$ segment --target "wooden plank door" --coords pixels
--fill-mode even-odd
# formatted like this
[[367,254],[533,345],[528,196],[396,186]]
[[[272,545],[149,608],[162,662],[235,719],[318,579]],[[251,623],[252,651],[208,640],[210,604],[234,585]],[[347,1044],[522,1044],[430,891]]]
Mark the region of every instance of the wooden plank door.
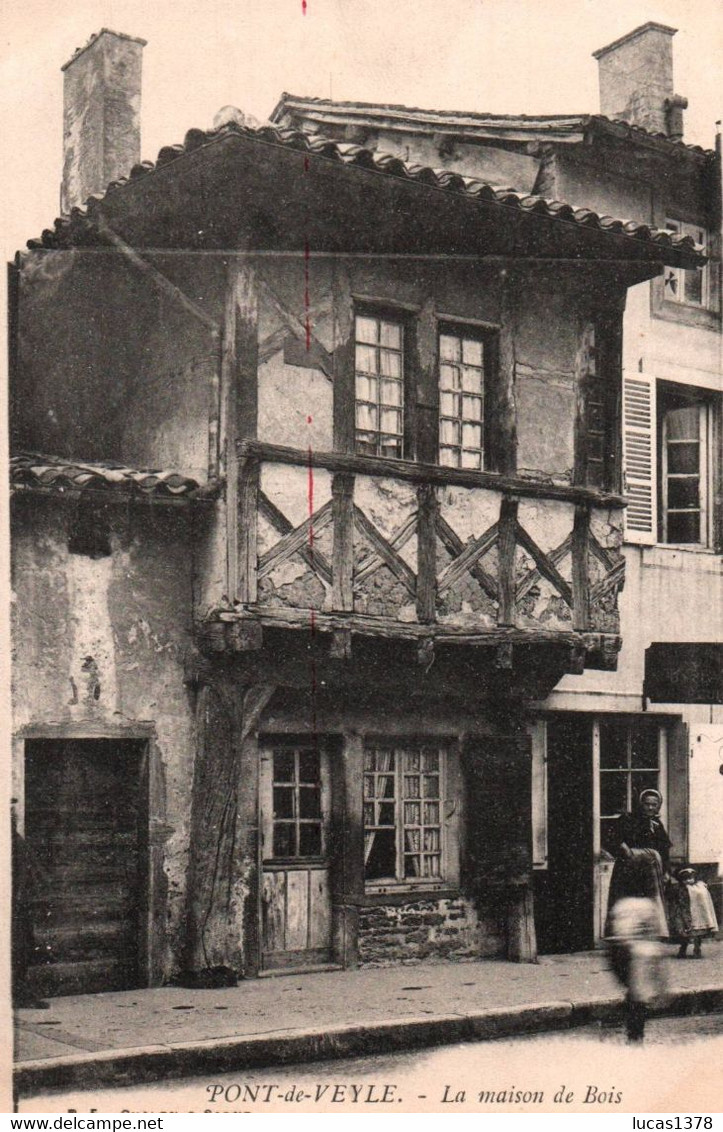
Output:
[[262,852],[262,965],[267,970],[313,966],[329,962],[331,955],[331,907],[329,841],[330,799],[330,770],[328,753],[311,744],[285,745],[263,747],[260,752],[260,785]]
[[32,937],[28,984],[41,995],[76,994],[135,988],[140,985],[139,947],[145,889],[142,881],[145,841],[142,835],[145,792],[141,780],[145,743],[134,740],[82,739],[74,740],[33,740],[26,743],[25,786],[25,848],[30,879],[22,896],[31,910]]

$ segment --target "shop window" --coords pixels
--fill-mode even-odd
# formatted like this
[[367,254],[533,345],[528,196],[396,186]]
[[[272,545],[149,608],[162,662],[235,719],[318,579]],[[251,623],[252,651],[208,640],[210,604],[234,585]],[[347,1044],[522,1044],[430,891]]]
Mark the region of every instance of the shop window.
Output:
[[404,377],[404,325],[402,321],[371,311],[362,311],[355,315],[355,405],[356,451],[361,454],[399,458],[404,457],[405,398]]
[[367,748],[364,757],[364,844],[365,878],[369,886],[398,883],[412,885],[435,884],[443,879],[445,870],[442,811],[446,752],[433,745],[409,745],[399,746],[375,745]]
[[[666,266],[663,281],[663,296],[665,301],[706,309],[710,308],[710,280],[709,265],[705,265],[702,269],[687,269]],[[682,235],[692,237],[695,243],[703,246],[703,254],[707,256],[709,243],[705,229],[697,225],[683,222],[679,220],[667,219],[666,224],[667,230]]]
[[601,720],[599,724],[600,764],[600,843],[602,848],[609,851],[614,844],[615,823],[621,814],[634,810],[638,796],[642,790],[651,788],[658,789],[661,777],[659,731],[658,727],[645,724]]

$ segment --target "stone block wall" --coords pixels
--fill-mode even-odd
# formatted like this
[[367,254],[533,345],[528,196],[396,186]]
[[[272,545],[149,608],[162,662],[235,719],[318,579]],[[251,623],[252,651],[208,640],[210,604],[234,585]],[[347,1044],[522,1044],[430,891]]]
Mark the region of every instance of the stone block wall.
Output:
[[460,897],[412,899],[408,903],[362,907],[359,912],[358,946],[359,960],[361,967],[383,966],[403,962],[443,959],[462,961],[503,954],[504,944],[499,928],[493,919],[481,918],[470,900]]

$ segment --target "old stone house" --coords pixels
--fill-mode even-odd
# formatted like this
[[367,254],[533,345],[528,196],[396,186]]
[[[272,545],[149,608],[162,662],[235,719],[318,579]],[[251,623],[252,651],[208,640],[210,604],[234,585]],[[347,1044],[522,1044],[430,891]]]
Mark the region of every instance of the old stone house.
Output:
[[628,289],[668,270],[690,278],[705,263],[693,234],[621,219],[487,179],[286,123],[251,129],[237,112],[161,151],[155,164],[137,160],[141,41],[103,30],[66,65],[64,215],[13,264],[11,410],[15,614],[15,767],[19,825],[42,878],[33,895],[36,946],[32,979],[47,994],[149,985],[185,968],[228,967],[247,975],[282,969],[497,955],[530,960],[536,955],[535,902],[551,901],[533,876],[540,831],[533,805],[541,705],[567,673],[613,680],[621,643],[618,598],[624,576],[621,430],[623,310]]

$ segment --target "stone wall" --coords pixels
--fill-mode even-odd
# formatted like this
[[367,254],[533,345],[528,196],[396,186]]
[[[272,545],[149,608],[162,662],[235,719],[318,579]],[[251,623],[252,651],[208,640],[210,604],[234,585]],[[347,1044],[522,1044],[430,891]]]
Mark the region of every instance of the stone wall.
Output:
[[358,952],[361,967],[370,967],[435,959],[464,960],[501,955],[504,946],[499,927],[491,915],[482,920],[471,901],[461,896],[457,897],[410,899],[409,903],[361,907],[359,914]]
[[23,815],[24,736],[28,735],[115,737],[119,735],[149,737],[149,833],[159,867],[153,883],[153,968],[157,980],[170,973],[179,962],[183,941],[190,806],[194,758],[193,695],[184,683],[184,659],[191,645],[191,581],[193,565],[190,510],[111,503],[105,509],[109,553],[97,557],[69,552],[68,533],[77,520],[77,500],[27,496],[13,500],[12,588],[13,612],[13,726],[15,737],[14,794],[20,799],[19,816]]

